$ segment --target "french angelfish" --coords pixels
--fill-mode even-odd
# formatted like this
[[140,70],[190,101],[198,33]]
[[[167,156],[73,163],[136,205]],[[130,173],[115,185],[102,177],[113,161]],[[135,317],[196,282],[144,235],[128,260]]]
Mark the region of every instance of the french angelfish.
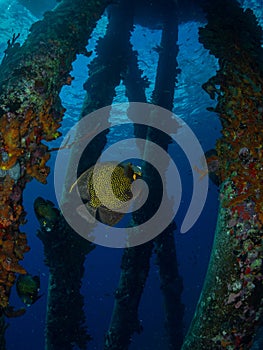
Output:
[[[78,214],[91,223],[95,223],[95,218],[99,219],[101,222],[110,226],[114,226],[122,219],[125,214],[117,211],[126,207],[126,202],[137,197],[140,192],[132,194],[131,190],[131,186],[134,181],[142,176],[141,168],[130,163],[120,164],[116,162],[104,162],[96,165],[96,187],[102,190],[99,199],[96,193],[93,182],[93,175],[95,166],[93,166],[81,174],[79,178],[72,185],[69,192],[72,192],[77,185],[81,199],[85,203],[77,208]],[[107,191],[108,186],[107,181],[109,172],[111,172],[111,189],[115,196],[116,200],[110,195],[112,191]],[[92,216],[87,216],[87,209]]]

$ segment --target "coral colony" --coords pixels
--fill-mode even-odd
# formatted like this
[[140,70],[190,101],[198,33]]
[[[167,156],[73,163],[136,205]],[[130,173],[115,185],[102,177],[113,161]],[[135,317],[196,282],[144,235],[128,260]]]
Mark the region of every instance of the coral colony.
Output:
[[[73,6],[69,7],[66,2],[54,12],[47,13],[42,21],[37,22],[31,27],[28,39],[21,47],[16,42],[17,36],[14,35],[13,40],[9,41],[1,67],[0,78],[1,87],[0,98],[0,193],[0,241],[1,252],[0,263],[0,306],[3,308],[7,307],[11,287],[16,279],[15,274],[26,274],[25,270],[18,262],[23,259],[23,254],[29,250],[25,233],[20,232],[19,226],[25,222],[25,213],[22,204],[22,194],[27,182],[34,178],[42,183],[46,183],[46,179],[49,173],[49,168],[46,163],[50,156],[48,149],[41,141],[52,141],[61,135],[58,129],[65,110],[62,107],[58,95],[63,85],[70,84],[72,79],[69,74],[72,62],[75,58],[77,53],[85,53],[85,45],[90,34],[108,1],[92,1],[84,7],[81,1],[76,1]],[[56,28],[57,23],[60,23],[62,30]],[[73,20],[73,13],[76,13],[77,21]],[[66,16],[67,10],[71,14]],[[65,31],[69,35],[64,35]]]

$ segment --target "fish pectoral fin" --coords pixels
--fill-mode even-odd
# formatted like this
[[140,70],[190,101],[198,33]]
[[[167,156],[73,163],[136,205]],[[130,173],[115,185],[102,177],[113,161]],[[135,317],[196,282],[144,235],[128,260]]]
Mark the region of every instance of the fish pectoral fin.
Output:
[[90,224],[94,224],[96,220],[96,215],[97,209],[92,207],[87,203],[81,205],[76,208],[77,213]]
[[133,197],[133,192],[132,194],[131,190],[126,190],[125,192],[125,196],[129,199],[126,200],[131,200]]
[[105,224],[110,226],[114,226],[123,218],[125,214],[113,211],[103,206],[98,208],[98,215],[101,222]]

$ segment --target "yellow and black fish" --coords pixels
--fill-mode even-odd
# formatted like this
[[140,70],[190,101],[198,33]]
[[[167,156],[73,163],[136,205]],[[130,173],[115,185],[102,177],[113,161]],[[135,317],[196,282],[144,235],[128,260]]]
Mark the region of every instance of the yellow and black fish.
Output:
[[[93,222],[86,216],[86,208],[95,220],[96,217],[102,222],[110,226],[114,226],[122,219],[125,214],[117,211],[126,207],[126,202],[137,197],[139,193],[132,194],[131,190],[131,186],[134,181],[142,176],[141,167],[135,166],[131,163],[119,164],[115,162],[105,162],[96,165],[96,186],[100,191],[99,197],[97,196],[93,182],[94,166],[85,171],[70,188],[71,193],[77,185],[82,200],[85,204],[78,207],[76,212],[90,222]],[[109,173],[111,173],[111,186],[107,184]],[[112,191],[113,193],[115,197],[112,197]]]
[[29,274],[25,275],[19,275],[19,276],[16,283],[16,287],[17,293],[20,298],[22,301],[26,306],[30,306],[38,300],[38,299],[42,296],[38,294],[40,289],[40,280],[39,276],[33,276]]

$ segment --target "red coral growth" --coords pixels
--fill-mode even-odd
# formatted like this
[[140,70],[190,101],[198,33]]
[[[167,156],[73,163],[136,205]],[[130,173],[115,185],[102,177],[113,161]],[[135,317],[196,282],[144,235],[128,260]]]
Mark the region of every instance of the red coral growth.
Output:
[[[262,312],[262,306],[260,302],[262,291],[262,264],[263,258],[262,249],[263,217],[263,184],[262,180],[263,160],[263,110],[262,105],[263,87],[262,52],[260,41],[262,30],[254,23],[255,19],[247,10],[245,14],[232,2],[225,2],[217,7],[221,14],[213,10],[209,11],[208,22],[205,28],[200,29],[200,40],[219,60],[220,68],[204,87],[212,98],[217,97],[218,103],[215,109],[219,115],[223,126],[221,139],[217,142],[216,149],[219,160],[219,175],[222,182],[220,197],[222,209],[220,218],[225,225],[219,242],[228,242],[229,252],[225,254],[224,259],[230,260],[229,273],[224,275],[224,271],[220,275],[220,262],[216,269],[217,279],[224,282],[218,285],[216,298],[224,300],[226,307],[221,310],[215,302],[214,319],[220,320],[219,324],[214,323],[209,329],[214,327],[218,333],[210,337],[217,343],[208,348],[216,348],[219,341],[222,348],[231,349],[246,349],[250,348],[257,324]],[[235,29],[230,26],[233,16],[238,19],[237,23],[243,23]],[[209,338],[209,331],[202,333],[202,338]],[[206,2],[208,8],[213,7],[214,1]],[[222,335],[222,326],[225,322],[227,326]],[[228,15],[225,19],[225,11],[228,7]],[[250,36],[242,35],[243,31],[247,32]],[[220,252],[220,243],[216,246]],[[231,287],[224,289],[224,285]]]
[[60,134],[58,130],[63,111],[56,117],[54,117],[52,107],[53,102],[51,97],[44,100],[38,100],[43,103],[37,106],[38,112],[31,108],[20,108],[19,113],[7,112],[0,118],[0,167],[1,171],[0,186],[0,279],[0,307],[7,308],[11,288],[15,281],[15,274],[26,274],[25,270],[19,263],[23,258],[25,252],[29,250],[25,234],[19,233],[19,227],[24,221],[25,214],[22,205],[22,193],[25,185],[31,178],[35,178],[42,183],[46,183],[46,179],[49,173],[49,168],[46,164],[50,157],[49,148],[41,143],[42,140],[52,140],[58,137]]
[[15,203],[13,206],[12,198],[13,190],[19,185],[16,185],[14,180],[8,175],[3,179],[1,179],[0,186],[1,197],[0,198],[0,277],[0,305],[7,308],[10,291],[10,289],[15,281],[15,273],[24,274],[26,273],[25,269],[18,262],[23,259],[23,254],[29,250],[26,241],[25,235],[19,233],[18,228],[23,221],[24,213],[22,205],[18,204],[21,202],[21,197],[16,199]]
[[[233,250],[237,263],[236,268],[240,270],[237,274],[242,282],[242,287],[238,292],[241,297],[234,306],[233,317],[239,320],[238,330],[233,335],[227,334],[221,342],[222,347],[227,348],[231,346],[235,349],[247,348],[246,340],[246,334],[253,334],[255,325],[260,311],[257,297],[250,297],[255,294],[262,279],[262,272],[261,268],[263,259],[261,246],[263,227],[263,184],[261,180],[263,165],[262,149],[263,141],[263,123],[262,112],[258,113],[262,104],[263,84],[262,74],[253,72],[253,66],[248,57],[244,53],[244,57],[235,63],[239,68],[238,72],[233,70],[231,66],[224,66],[225,82],[229,89],[222,88],[222,92],[217,109],[225,112],[222,116],[223,131],[221,140],[217,143],[217,151],[220,161],[220,176],[226,185],[225,189],[222,193],[222,204],[229,216],[229,234],[233,239]],[[230,295],[226,295],[226,300],[229,300]],[[248,314],[245,310],[250,310],[249,319]]]
[[[247,208],[245,204],[239,204],[234,206],[233,207],[232,205],[231,210],[233,214],[237,213],[238,218],[241,218],[243,220],[248,220],[252,217],[251,216],[247,210]],[[231,202],[230,201],[229,206],[231,206]],[[239,200],[238,202],[240,203]],[[239,198],[238,196],[237,198]]]

